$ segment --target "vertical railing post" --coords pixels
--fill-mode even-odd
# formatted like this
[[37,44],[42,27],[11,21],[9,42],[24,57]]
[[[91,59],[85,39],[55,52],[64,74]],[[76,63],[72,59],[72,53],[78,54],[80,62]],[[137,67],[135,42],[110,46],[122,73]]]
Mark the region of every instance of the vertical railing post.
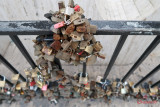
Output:
[[107,68],[104,74],[102,81],[106,81],[105,80],[109,74],[113,65],[114,64],[116,59],[117,59],[117,57],[125,42],[128,36],[129,35],[121,35],[121,36],[115,49],[111,59]]
[[13,66],[0,54],[0,61],[11,71],[15,74],[19,74],[21,79],[24,81],[26,81],[26,80]]
[[129,77],[137,68],[146,58],[156,47],[160,42],[160,36],[158,35],[152,42],[140,57],[128,72],[123,78],[122,81],[123,82],[127,81],[125,80],[129,78]]
[[20,40],[17,35],[9,35],[12,40],[21,52],[26,59],[33,69],[37,66],[36,65],[29,54]]

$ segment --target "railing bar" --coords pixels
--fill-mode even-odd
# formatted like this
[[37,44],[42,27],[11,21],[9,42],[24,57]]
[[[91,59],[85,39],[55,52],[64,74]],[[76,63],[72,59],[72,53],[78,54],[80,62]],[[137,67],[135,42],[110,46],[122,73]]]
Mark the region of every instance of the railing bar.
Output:
[[128,36],[129,35],[121,35],[116,47],[113,54],[108,66],[103,77],[102,81],[106,81],[105,80],[109,74],[113,65],[114,64],[116,59],[118,58],[116,57],[120,54],[119,53],[121,50]]
[[[12,83],[7,79],[5,77],[5,80],[8,85],[12,87],[13,85],[13,83]],[[0,80],[1,78],[3,81],[4,78],[1,74],[0,76]]]
[[150,77],[160,70],[160,64],[156,67],[144,77],[138,82],[133,86],[136,88],[138,86]]
[[160,84],[160,80],[158,81],[152,85],[151,84],[151,88],[153,88],[158,85]]
[[21,52],[26,59],[33,69],[37,67],[36,65],[29,54],[20,40],[17,35],[9,35],[12,40]]
[[0,61],[11,71],[15,74],[19,74],[21,79],[24,81],[26,81],[26,80],[13,66],[0,54]]
[[85,77],[86,75],[86,64],[87,63],[83,62],[83,71],[82,76]]
[[132,67],[124,77],[123,76],[122,82],[125,82],[128,77],[129,79],[129,77],[136,69],[147,57],[156,47],[160,42],[160,36],[159,35],[157,36],[156,37],[144,52]]

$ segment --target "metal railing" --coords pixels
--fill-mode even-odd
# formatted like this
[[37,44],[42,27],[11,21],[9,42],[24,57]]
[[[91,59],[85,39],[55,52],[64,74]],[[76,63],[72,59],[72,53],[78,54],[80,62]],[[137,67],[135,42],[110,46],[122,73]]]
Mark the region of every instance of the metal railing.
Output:
[[[160,21],[91,21],[90,19],[90,23],[97,26],[99,28],[98,29],[95,35],[121,35],[116,47],[114,51],[108,66],[107,67],[103,77],[102,81],[105,81],[111,70],[129,34],[133,36],[136,35],[148,35],[152,36],[153,35],[157,35],[150,45],[147,48],[135,63],[127,73],[120,81],[125,82],[129,77],[137,68],[147,57],[156,47],[160,42]],[[48,21],[1,21],[0,24],[0,35],[8,35],[19,49],[33,69],[37,66],[36,65],[20,40],[17,35],[45,35],[52,34],[50,27],[55,23]],[[17,74],[19,73],[22,80],[25,81],[25,78],[7,61],[1,54],[0,57],[0,61],[10,70],[14,73]],[[135,88],[141,84],[147,79],[160,70],[160,64],[154,68],[154,69],[138,82],[135,84]],[[55,58],[54,62],[60,66],[60,70],[62,67],[59,59]],[[86,65],[84,62],[83,67],[83,73],[87,72],[86,71]],[[160,83],[160,80],[159,80],[150,87],[153,87]],[[11,85],[12,84],[10,81],[6,80],[7,83]],[[0,76],[1,79],[3,77],[1,76]]]

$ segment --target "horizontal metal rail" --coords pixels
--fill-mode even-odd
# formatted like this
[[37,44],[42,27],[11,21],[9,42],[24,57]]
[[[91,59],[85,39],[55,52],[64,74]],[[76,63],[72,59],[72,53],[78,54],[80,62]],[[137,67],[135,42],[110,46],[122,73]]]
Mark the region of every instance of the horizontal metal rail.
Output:
[[[159,35],[160,33],[160,21],[106,21],[90,20],[90,23],[97,26],[98,28],[96,35]],[[54,23],[50,21],[0,21],[0,35],[43,35],[52,34],[50,28]]]

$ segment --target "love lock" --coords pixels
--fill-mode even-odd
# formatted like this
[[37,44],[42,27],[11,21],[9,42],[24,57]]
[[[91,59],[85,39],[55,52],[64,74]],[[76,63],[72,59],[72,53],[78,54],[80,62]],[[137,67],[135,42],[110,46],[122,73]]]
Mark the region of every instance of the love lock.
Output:
[[82,84],[87,84],[88,82],[88,74],[86,73],[84,78],[82,74],[84,73],[80,73],[79,79],[79,83]]

